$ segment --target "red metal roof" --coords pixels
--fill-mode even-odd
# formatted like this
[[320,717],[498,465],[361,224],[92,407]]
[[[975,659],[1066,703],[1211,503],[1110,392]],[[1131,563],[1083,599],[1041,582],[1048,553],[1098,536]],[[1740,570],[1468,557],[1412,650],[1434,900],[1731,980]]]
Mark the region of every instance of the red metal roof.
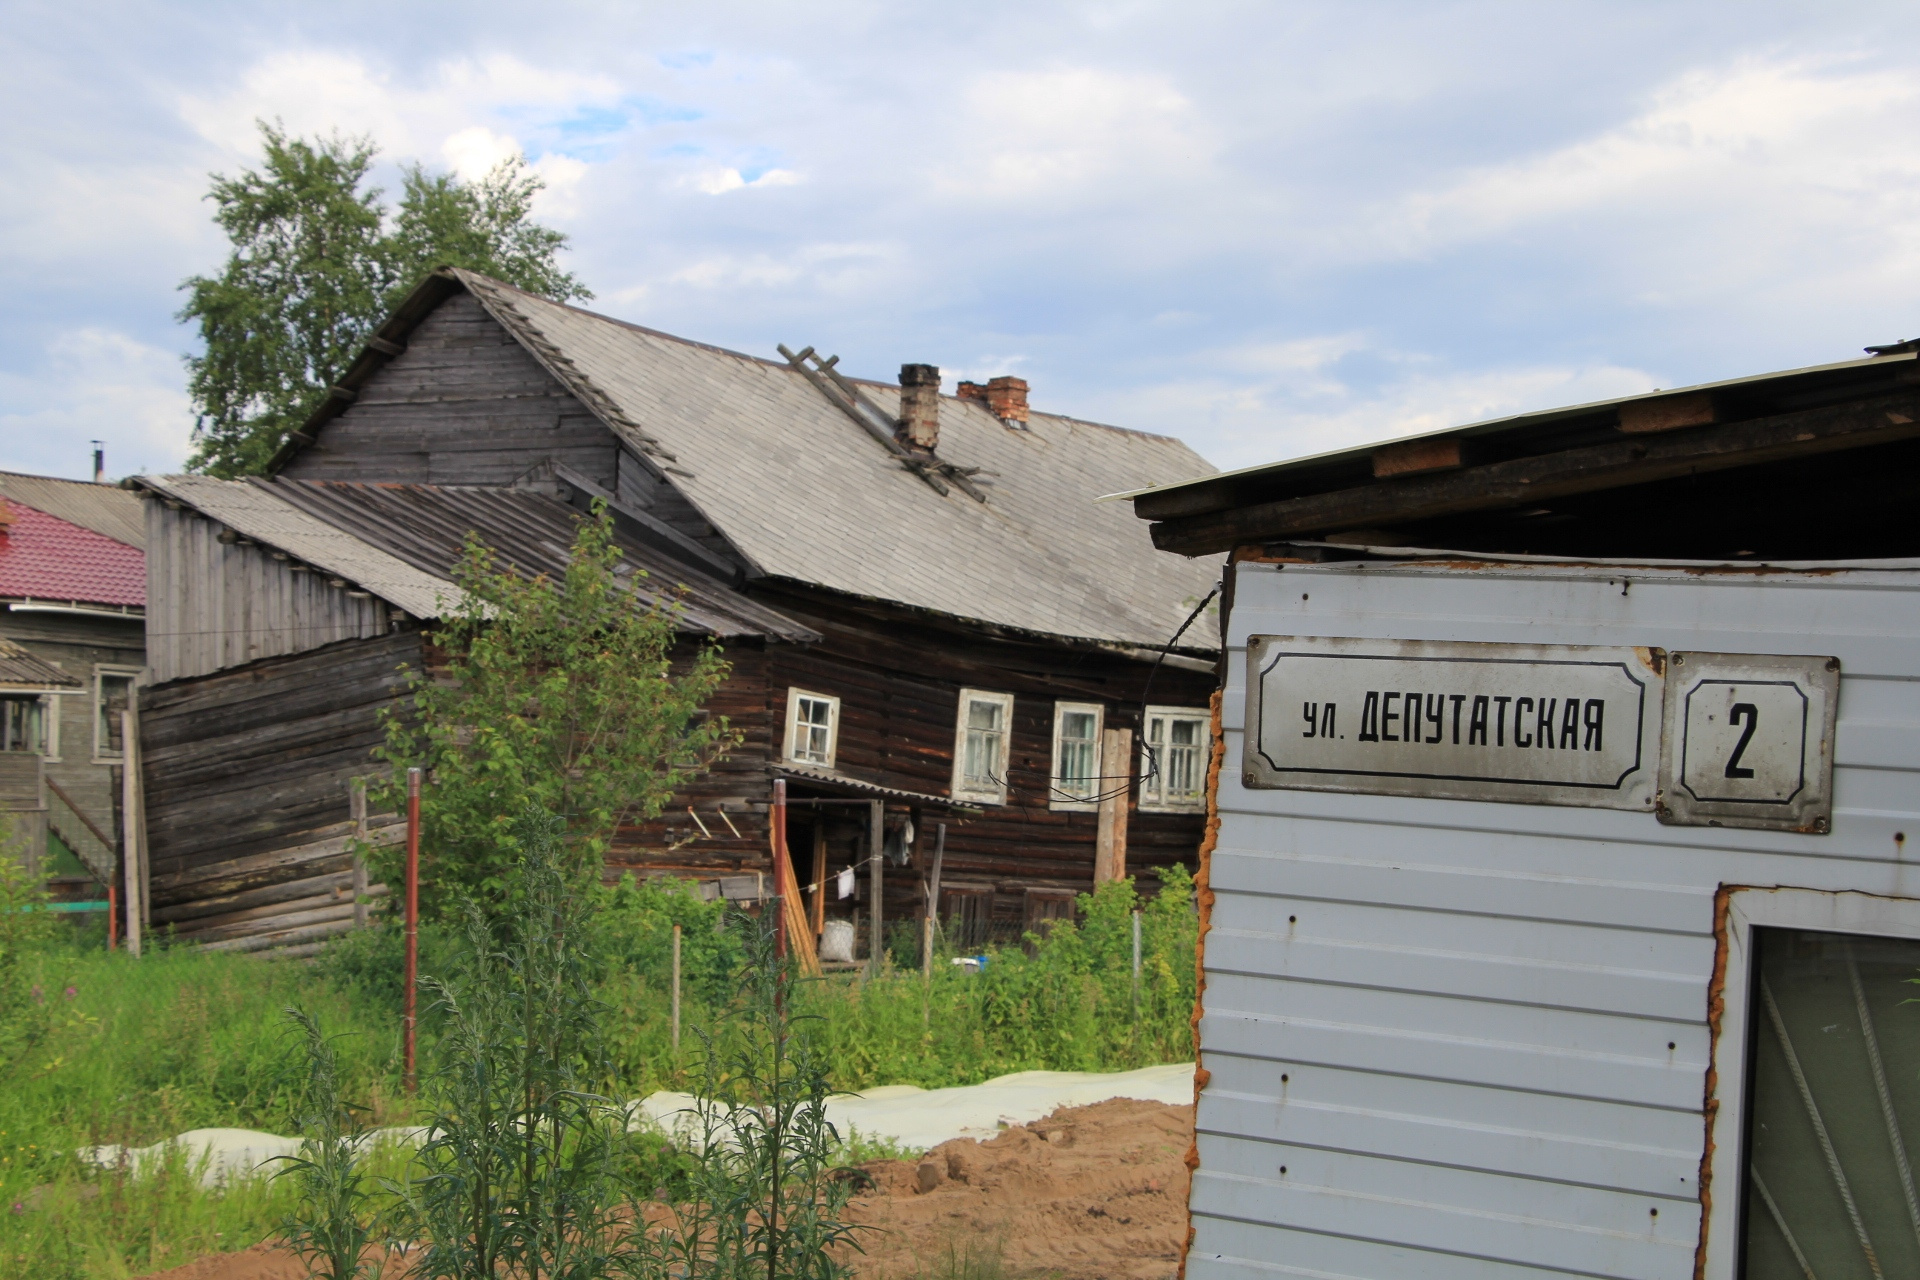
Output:
[[0,524],[0,598],[144,607],[146,581],[144,552],[16,501],[3,500],[10,523]]

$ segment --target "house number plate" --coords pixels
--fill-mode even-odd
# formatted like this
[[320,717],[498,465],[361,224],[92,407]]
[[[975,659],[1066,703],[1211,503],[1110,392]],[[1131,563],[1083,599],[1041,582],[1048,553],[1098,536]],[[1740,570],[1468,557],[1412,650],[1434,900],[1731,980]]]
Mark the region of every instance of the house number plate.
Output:
[[1665,751],[1656,814],[1662,822],[1679,825],[1777,829],[1824,835],[1831,824],[1833,749],[1840,665],[1833,657],[1724,654],[1675,651],[1669,659],[1664,718]]

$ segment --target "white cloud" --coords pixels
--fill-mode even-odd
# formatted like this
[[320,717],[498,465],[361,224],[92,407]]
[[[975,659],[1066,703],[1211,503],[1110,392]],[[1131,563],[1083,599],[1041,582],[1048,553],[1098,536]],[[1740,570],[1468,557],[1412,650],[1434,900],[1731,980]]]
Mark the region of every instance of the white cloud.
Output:
[[[295,135],[370,135],[391,158],[439,156],[464,178],[475,178],[523,147],[516,134],[495,126],[509,116],[560,117],[583,108],[613,106],[621,101],[623,88],[614,77],[538,67],[509,55],[450,59],[432,65],[425,73],[408,79],[381,69],[363,57],[327,51],[301,50],[274,54],[257,61],[225,92],[209,96],[188,93],[179,100],[179,113],[195,131],[242,163],[258,158],[257,120],[282,121]],[[580,161],[558,155],[535,165],[558,197],[567,198],[585,170]]]
[[96,438],[104,441],[111,475],[179,469],[191,450],[192,415],[179,356],[107,328],[83,327],[60,332],[47,344],[40,367],[29,373],[0,374],[0,442],[0,468],[80,476],[86,473],[85,442]]
[[[1357,335],[1345,334],[1278,343],[1231,347],[1207,354],[1202,363],[1214,371],[1118,390],[1101,399],[1106,420],[1181,436],[1196,444],[1217,466],[1235,467],[1346,448],[1464,425],[1515,414],[1654,390],[1660,380],[1642,370],[1601,362],[1588,365],[1539,365],[1482,369],[1443,369],[1431,356],[1371,349]],[[1388,375],[1361,386],[1340,376],[1337,365],[1345,356],[1364,353]]]
[[1811,229],[1828,235],[1837,224],[1893,226],[1911,222],[1920,188],[1920,73],[1865,68],[1834,60],[1746,58],[1724,68],[1688,71],[1655,93],[1644,112],[1599,134],[1541,154],[1468,171],[1451,184],[1405,196],[1370,227],[1383,246],[1415,255],[1509,231],[1528,224],[1584,216],[1656,219],[1694,251],[1702,234],[1718,239],[1721,260],[1732,243],[1749,249],[1796,240]]
[[791,170],[779,168],[768,169],[747,180],[739,168],[717,167],[702,170],[684,179],[684,184],[705,194],[716,195],[743,189],[794,185],[802,181],[801,175]]
[[944,197],[995,202],[1040,201],[1052,206],[1121,180],[1140,186],[1203,170],[1210,161],[1216,145],[1193,103],[1163,75],[1079,67],[1024,71],[1004,70],[980,74],[967,87],[951,153],[940,157],[935,186]]

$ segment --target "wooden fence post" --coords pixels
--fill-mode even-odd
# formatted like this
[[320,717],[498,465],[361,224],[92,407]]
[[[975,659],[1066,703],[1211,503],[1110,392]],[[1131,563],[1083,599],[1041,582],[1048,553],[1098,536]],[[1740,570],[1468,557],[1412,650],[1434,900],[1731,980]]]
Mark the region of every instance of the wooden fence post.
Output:
[[672,980],[670,1038],[672,1055],[677,1067],[680,1044],[682,963],[682,927],[676,923],[672,928],[671,976]]
[[416,1084],[415,1061],[416,1026],[420,807],[422,772],[420,767],[410,767],[407,776],[408,784],[404,926],[403,1087],[406,1093],[413,1094]]
[[1128,807],[1131,789],[1133,734],[1129,729],[1112,729],[1104,731],[1098,782],[1099,801],[1094,878],[1095,886],[1125,878]]
[[352,858],[352,878],[351,883],[354,905],[354,923],[356,928],[365,928],[368,922],[369,904],[367,900],[368,877],[364,854],[364,848],[368,835],[366,780],[360,776],[350,781],[350,809],[356,846]]
[[140,873],[142,861],[139,850],[138,796],[139,788],[139,771],[135,747],[131,739],[135,727],[131,711],[121,711],[122,740],[122,870],[125,883],[126,945],[128,953],[137,959],[142,953],[143,884]]

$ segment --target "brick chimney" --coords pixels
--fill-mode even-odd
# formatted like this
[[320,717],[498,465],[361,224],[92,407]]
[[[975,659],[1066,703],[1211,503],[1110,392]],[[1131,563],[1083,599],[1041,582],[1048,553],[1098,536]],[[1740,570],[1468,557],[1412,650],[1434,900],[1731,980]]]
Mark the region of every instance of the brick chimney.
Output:
[[1008,425],[1017,425],[1024,429],[1029,420],[1028,399],[1029,384],[1023,379],[1009,376],[1002,376],[990,380],[986,385],[986,402],[990,411]]
[[939,400],[940,372],[937,366],[922,364],[903,364],[900,371],[900,417],[896,429],[896,436],[902,444],[920,451],[931,452],[937,447],[939,432]]

